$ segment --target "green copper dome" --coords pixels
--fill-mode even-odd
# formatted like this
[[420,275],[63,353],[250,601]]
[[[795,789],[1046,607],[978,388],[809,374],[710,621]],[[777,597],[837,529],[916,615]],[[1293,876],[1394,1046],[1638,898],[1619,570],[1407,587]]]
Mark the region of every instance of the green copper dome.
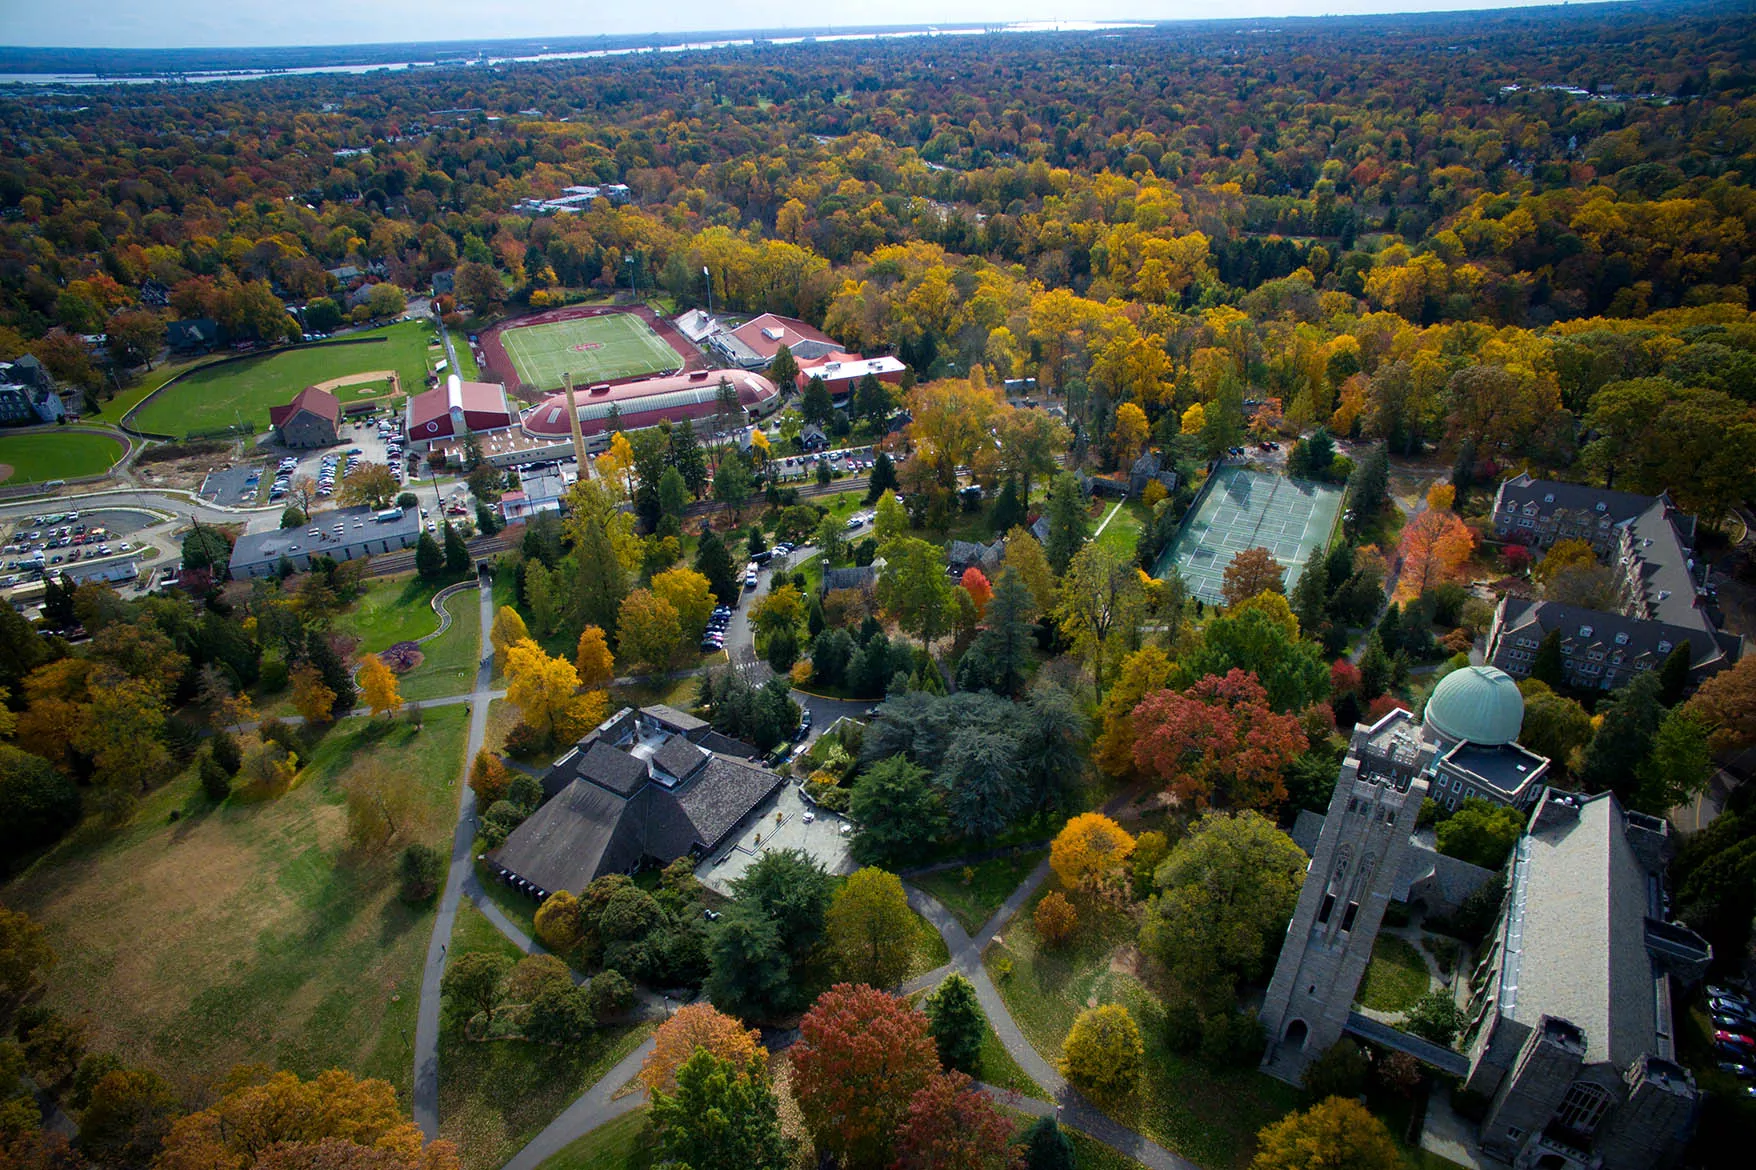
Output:
[[1429,727],[1448,738],[1488,746],[1514,742],[1521,728],[1524,703],[1515,681],[1503,671],[1493,667],[1471,666],[1454,671],[1439,682],[1427,703],[1424,720]]

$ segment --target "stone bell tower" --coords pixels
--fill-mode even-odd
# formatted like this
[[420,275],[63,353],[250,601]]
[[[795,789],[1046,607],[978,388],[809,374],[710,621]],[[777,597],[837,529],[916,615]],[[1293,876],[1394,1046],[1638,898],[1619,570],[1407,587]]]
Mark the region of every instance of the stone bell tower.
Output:
[[1410,713],[1397,709],[1370,726],[1357,724],[1260,1015],[1269,1040],[1261,1068],[1280,1079],[1299,1085],[1307,1064],[1341,1037],[1405,855],[1428,784],[1424,775],[1435,751]]

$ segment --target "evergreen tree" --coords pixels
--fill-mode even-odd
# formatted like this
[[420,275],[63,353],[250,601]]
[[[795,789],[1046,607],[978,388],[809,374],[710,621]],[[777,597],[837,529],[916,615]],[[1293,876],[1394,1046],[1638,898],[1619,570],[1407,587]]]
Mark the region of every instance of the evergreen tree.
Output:
[[1349,534],[1355,534],[1370,520],[1375,517],[1388,501],[1388,463],[1386,451],[1382,443],[1374,446],[1362,456],[1349,477],[1347,500],[1354,517],[1348,522]]
[[1321,479],[1327,476],[1335,458],[1334,444],[1326,429],[1320,427],[1309,436],[1298,440],[1288,458],[1287,465],[1288,474],[1296,478],[1311,479]]
[[778,349],[768,368],[767,374],[771,382],[784,393],[795,384],[800,369],[789,347],[783,343]]
[[1009,532],[1012,528],[1022,525],[1027,515],[1027,508],[1016,478],[1009,477],[1003,484],[993,507],[992,516],[993,531],[1002,533]]
[[1693,651],[1692,645],[1685,640],[1678,643],[1664,661],[1659,672],[1660,686],[1659,702],[1666,707],[1675,706],[1683,697],[1689,685]]
[[1359,663],[1361,697],[1368,701],[1385,693],[1391,681],[1393,666],[1375,630],[1368,638],[1368,646]]
[[1558,690],[1566,685],[1559,630],[1551,630],[1542,640],[1533,659],[1528,677]]
[[51,576],[44,578],[44,594],[42,604],[43,616],[52,629],[63,630],[76,625],[77,619],[73,600],[76,587],[66,575],[62,574],[59,578]]
[[467,546],[460,533],[447,521],[442,526],[443,550],[446,570],[451,573],[461,573],[469,569],[470,555]]
[[888,490],[894,491],[898,484],[898,480],[893,460],[887,453],[879,451],[869,476],[869,485],[865,500],[868,505],[874,503]]
[[306,659],[320,674],[323,684],[336,695],[331,712],[338,717],[353,709],[357,701],[357,693],[350,670],[331,644],[326,633],[313,629],[308,635],[306,645]]
[[1029,1128],[1024,1135],[1025,1155],[1025,1170],[1076,1170],[1075,1152],[1071,1143],[1052,1116],[1038,1118]]
[[603,518],[595,514],[587,518],[580,532],[578,546],[574,551],[574,600],[580,624],[597,626],[613,636],[622,602],[628,591],[627,573],[618,556]]
[[[700,499],[707,489],[709,477],[705,458],[694,431],[692,420],[685,418],[671,428],[668,458],[669,465],[677,469],[691,493],[696,499]],[[662,473],[660,489],[662,498]]]
[[634,458],[635,489],[633,503],[638,523],[643,531],[650,532],[656,528],[662,515],[662,509],[659,486],[664,471],[669,464],[669,447],[665,436],[656,430],[645,429],[635,433],[630,440]]
[[1664,714],[1659,701],[1661,681],[1652,671],[1639,674],[1600,710],[1601,723],[1582,755],[1578,778],[1588,792],[1614,791],[1625,807],[1630,805],[1638,784],[1640,771],[1652,752],[1654,738]]
[[707,578],[712,592],[721,604],[733,604],[741,592],[741,588],[732,557],[719,537],[709,529],[700,538],[694,563],[695,570]]
[[881,431],[888,420],[892,409],[890,394],[874,375],[868,373],[861,378],[854,391],[850,410],[875,432]]
[[660,479],[658,492],[662,517],[661,524],[665,521],[669,521],[674,525],[680,525],[689,503],[689,489],[681,472],[675,466],[666,468]]
[[441,575],[445,568],[445,556],[440,546],[430,533],[423,531],[417,542],[415,556],[415,563],[418,574],[424,578],[430,579]]
[[1324,587],[1326,576],[1324,563],[1312,561],[1300,573],[1289,600],[1293,612],[1300,624],[1301,632],[1308,638],[1318,639],[1325,615],[1327,595]]
[[978,1002],[974,986],[961,974],[952,972],[925,1001],[925,1012],[929,1020],[929,1034],[933,1037],[942,1066],[947,1070],[955,1069],[973,1076],[979,1075],[980,1052],[986,1028],[986,1019]]
[[800,413],[805,422],[823,426],[829,422],[834,411],[833,400],[823,381],[820,377],[813,376],[807,383],[799,405]]
[[1014,696],[1023,688],[1034,642],[1034,596],[1017,572],[1002,572],[985,615],[986,627],[973,644],[970,653],[978,653],[987,667],[982,685],[1002,695]]
[[1088,517],[1084,498],[1077,481],[1071,474],[1063,473],[1054,478],[1047,505],[1049,532],[1044,551],[1056,575],[1064,574],[1073,557],[1086,542]]
[[493,509],[482,503],[478,502],[476,506],[476,520],[478,530],[485,535],[492,535],[500,531],[504,525],[498,513]]
[[1451,473],[1451,483],[1455,490],[1453,505],[1454,509],[1462,509],[1467,493],[1474,484],[1474,472],[1476,460],[1476,446],[1473,439],[1466,438],[1459,445]]

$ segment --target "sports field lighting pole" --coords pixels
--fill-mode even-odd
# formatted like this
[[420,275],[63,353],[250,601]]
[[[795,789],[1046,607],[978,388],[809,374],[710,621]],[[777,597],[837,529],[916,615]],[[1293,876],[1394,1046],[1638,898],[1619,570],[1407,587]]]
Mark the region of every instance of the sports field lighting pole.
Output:
[[702,274],[706,282],[708,315],[711,319],[713,313],[712,298],[712,287],[711,276],[708,267],[704,265],[702,268]]
[[625,262],[629,267],[631,296],[637,301],[638,297],[636,285],[636,259],[635,255],[631,254],[626,258]]

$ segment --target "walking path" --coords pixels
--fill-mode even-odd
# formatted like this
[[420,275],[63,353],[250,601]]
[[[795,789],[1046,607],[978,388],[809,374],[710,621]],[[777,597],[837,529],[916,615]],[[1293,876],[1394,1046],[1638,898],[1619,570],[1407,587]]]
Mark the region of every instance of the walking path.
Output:
[[471,850],[476,833],[475,796],[467,781],[469,765],[484,744],[490,700],[493,653],[490,634],[494,613],[491,582],[483,576],[480,581],[479,603],[480,643],[485,652],[479,664],[473,693],[468,696],[470,719],[467,747],[459,776],[460,801],[447,878],[434,925],[424,969],[415,1035],[413,1109],[414,1119],[428,1141],[438,1137],[438,1044],[441,1022],[441,982],[446,959],[446,951],[466,878],[472,874]]
[[1119,512],[1124,505],[1125,501],[1118,501],[1093,533],[1091,539],[1095,541],[1100,536],[1111,521]]

